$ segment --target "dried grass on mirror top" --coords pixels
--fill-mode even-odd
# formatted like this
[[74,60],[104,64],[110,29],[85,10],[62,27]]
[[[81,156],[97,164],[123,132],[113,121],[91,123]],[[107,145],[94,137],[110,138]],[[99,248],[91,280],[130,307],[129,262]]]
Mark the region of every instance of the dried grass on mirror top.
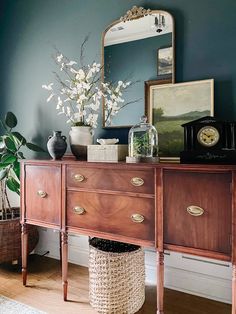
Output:
[[[62,291],[60,262],[56,260],[45,257],[41,257],[37,255],[31,255],[29,259],[29,264],[28,283],[26,288],[22,284],[20,266],[12,266],[8,264],[4,264],[0,265],[0,295],[2,295],[50,314],[97,314],[92,308],[89,303],[88,278],[88,269],[74,264],[69,264],[69,273],[68,279],[69,285],[68,302],[63,302]],[[165,314],[231,314],[231,305],[226,304],[171,290],[167,289],[165,291],[165,303],[164,301]],[[136,314],[156,314],[156,286],[146,286],[146,300],[144,305],[141,310]]]

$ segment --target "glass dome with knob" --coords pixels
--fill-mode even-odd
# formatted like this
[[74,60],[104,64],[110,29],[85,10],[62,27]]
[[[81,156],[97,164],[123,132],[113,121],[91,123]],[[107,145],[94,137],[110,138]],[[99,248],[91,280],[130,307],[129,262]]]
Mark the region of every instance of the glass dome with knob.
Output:
[[135,125],[130,129],[128,139],[129,153],[129,157],[125,160],[128,162],[158,162],[158,136],[156,128],[154,126],[147,122],[147,117],[142,115],[140,123]]

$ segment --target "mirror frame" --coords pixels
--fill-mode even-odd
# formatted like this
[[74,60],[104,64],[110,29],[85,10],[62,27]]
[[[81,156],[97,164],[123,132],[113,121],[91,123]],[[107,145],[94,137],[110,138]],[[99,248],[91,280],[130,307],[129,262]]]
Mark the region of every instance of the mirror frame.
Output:
[[[145,9],[141,7],[134,6],[131,10],[128,10],[124,16],[123,16],[118,20],[116,20],[110,24],[108,26],[103,32],[102,34],[101,55],[101,66],[102,64],[101,79],[103,83],[104,81],[104,67],[105,69],[104,62],[104,48],[105,36],[106,34],[109,30],[111,28],[115,25],[121,22],[124,22],[139,19],[144,17],[144,16],[153,14],[157,13],[163,14],[167,14],[170,16],[172,23],[173,27],[172,36],[173,58],[172,69],[172,76],[171,80],[172,84],[175,83],[175,25],[173,15],[167,11],[161,10],[157,10]],[[110,126],[105,126],[105,104],[104,97],[102,97],[102,128],[106,129],[123,128],[128,128],[132,127],[132,125]],[[144,105],[144,113],[145,111],[145,94],[143,99]],[[164,80],[162,79],[160,78],[160,80]]]

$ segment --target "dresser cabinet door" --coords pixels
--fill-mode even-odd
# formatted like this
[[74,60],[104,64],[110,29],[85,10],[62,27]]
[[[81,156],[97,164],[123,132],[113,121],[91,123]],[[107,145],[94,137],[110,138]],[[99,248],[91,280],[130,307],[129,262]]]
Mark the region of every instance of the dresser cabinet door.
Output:
[[60,225],[61,196],[61,170],[60,166],[53,165],[51,166],[46,165],[38,166],[30,165],[26,165],[25,170],[25,216],[27,220],[32,220],[41,222],[44,224]]
[[148,240],[154,242],[155,238],[154,236],[155,232],[155,213],[154,198],[140,198],[118,195],[111,195],[103,193],[83,192],[77,192],[69,191],[67,194],[67,226],[69,227],[80,228],[88,230],[94,230],[106,233],[111,233],[117,235],[121,235],[137,239]]
[[164,181],[164,243],[169,244],[207,250],[230,254],[231,218],[231,173],[203,173],[166,170],[163,177]]

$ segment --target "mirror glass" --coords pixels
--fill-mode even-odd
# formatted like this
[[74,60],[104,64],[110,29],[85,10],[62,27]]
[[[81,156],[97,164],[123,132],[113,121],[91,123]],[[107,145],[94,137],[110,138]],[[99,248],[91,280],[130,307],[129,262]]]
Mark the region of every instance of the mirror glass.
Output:
[[105,83],[110,82],[116,87],[119,81],[131,83],[125,88],[121,87],[122,95],[115,105],[115,110],[111,110],[109,103],[110,102],[103,98],[103,127],[127,127],[139,123],[141,117],[144,113],[144,105],[145,101],[144,88],[144,81],[169,79],[174,83],[174,25],[173,18],[168,12],[156,10],[143,10],[147,13],[141,13],[142,16],[138,16],[137,11],[132,13],[133,8],[120,20],[113,23],[107,28],[103,34],[102,43],[102,52],[103,78]]

